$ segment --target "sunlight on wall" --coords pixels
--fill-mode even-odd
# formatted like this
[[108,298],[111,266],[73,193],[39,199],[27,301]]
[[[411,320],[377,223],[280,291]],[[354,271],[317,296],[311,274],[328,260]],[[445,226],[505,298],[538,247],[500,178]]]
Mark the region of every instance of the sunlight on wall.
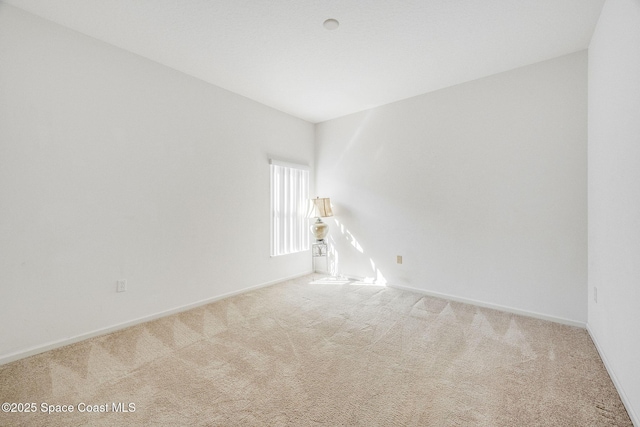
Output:
[[[337,249],[337,239],[342,238],[348,241],[355,250],[364,255],[365,252],[362,246],[355,237],[344,224],[334,217],[333,219],[336,225],[335,229],[339,230],[341,236],[336,237],[330,236],[327,254],[327,264],[329,274],[335,277],[343,277],[342,273],[340,273],[339,252]],[[387,281],[382,272],[378,269],[374,260],[369,258],[372,275],[360,279],[354,284],[367,285],[376,285],[385,286]]]
[[330,235],[327,251],[327,265],[328,273],[332,276],[337,277],[341,277],[341,274],[339,274],[339,254],[336,249],[335,240]]
[[376,275],[375,282],[376,283],[386,284],[388,282],[386,280],[378,268],[376,268],[376,264],[372,258],[370,258],[370,263],[372,267],[373,271],[375,271]]
[[342,224],[336,219],[334,217],[334,220],[339,227],[341,232],[345,238],[349,241],[352,246],[361,253],[365,253],[364,252],[361,246],[358,242],[357,240],[346,227]]

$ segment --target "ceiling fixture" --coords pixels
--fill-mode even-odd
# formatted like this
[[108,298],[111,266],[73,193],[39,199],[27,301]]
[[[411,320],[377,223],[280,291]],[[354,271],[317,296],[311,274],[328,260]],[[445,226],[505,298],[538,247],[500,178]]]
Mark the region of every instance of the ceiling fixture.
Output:
[[324,21],[323,26],[328,30],[334,30],[338,28],[339,27],[339,23],[336,19],[332,19],[332,18]]

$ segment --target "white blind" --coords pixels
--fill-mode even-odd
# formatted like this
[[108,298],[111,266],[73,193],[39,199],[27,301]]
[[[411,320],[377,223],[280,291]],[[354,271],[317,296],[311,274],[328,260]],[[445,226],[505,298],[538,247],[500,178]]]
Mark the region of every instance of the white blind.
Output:
[[307,206],[309,195],[309,172],[307,166],[290,164],[271,160],[270,168],[271,174],[271,256],[275,256],[309,250],[309,233],[306,215]]

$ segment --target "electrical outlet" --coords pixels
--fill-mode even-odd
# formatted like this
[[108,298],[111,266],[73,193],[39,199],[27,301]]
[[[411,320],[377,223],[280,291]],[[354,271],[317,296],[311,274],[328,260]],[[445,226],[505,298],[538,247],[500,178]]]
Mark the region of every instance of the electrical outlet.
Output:
[[402,264],[403,262],[402,256],[401,255],[397,255],[396,258],[396,263],[398,264]]
[[598,302],[597,287],[594,287],[593,290],[593,298],[595,303],[597,303]]
[[125,280],[118,280],[117,282],[117,286],[116,291],[119,292],[125,292],[127,289],[127,281]]

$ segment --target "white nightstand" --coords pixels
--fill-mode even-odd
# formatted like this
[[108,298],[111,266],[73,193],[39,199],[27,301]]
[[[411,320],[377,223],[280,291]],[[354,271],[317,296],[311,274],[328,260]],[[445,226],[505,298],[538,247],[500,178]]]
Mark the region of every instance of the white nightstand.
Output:
[[326,242],[317,242],[312,244],[313,268],[315,272],[328,274],[327,248]]

